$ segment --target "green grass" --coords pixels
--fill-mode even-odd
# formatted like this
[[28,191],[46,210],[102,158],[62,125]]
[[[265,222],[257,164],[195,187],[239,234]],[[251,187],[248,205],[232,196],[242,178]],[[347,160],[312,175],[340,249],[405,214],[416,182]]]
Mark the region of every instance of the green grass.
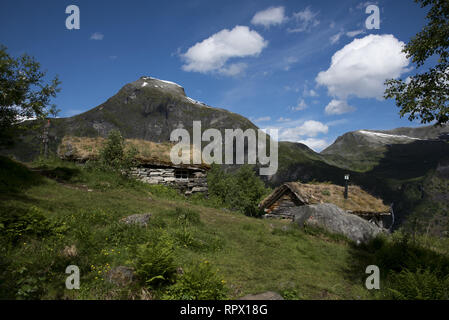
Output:
[[[120,288],[106,281],[105,272],[118,265],[133,266],[139,245],[156,241],[162,232],[174,242],[174,264],[184,270],[191,270],[206,260],[225,285],[227,298],[237,298],[247,294],[254,294],[270,290],[276,291],[289,299],[370,299],[376,296],[364,287],[364,262],[375,256],[372,252],[355,248],[352,243],[344,238],[313,229],[302,230],[287,222],[250,218],[240,213],[218,208],[214,202],[197,197],[190,200],[166,187],[151,186],[110,173],[100,172],[57,160],[36,162],[26,167],[5,158],[0,158],[0,209],[3,217],[14,219],[21,213],[29,220],[28,228],[22,228],[7,239],[2,232],[0,255],[0,299],[141,299],[148,290],[154,298],[167,297],[171,287],[148,288],[143,292],[141,283]],[[67,290],[64,285],[66,277],[65,268],[71,264],[79,266],[81,273],[81,290]],[[149,226],[145,228],[121,224],[119,220],[127,215],[152,212]],[[72,245],[78,249],[75,257],[61,254],[65,247]]]

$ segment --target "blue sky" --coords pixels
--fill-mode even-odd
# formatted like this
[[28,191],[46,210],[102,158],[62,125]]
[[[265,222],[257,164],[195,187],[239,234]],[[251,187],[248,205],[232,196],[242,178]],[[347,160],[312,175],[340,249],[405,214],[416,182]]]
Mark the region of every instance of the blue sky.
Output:
[[[54,101],[62,111],[60,116],[69,116],[86,111],[100,104],[115,93],[124,85],[144,75],[176,82],[183,86],[188,96],[212,106],[223,108],[246,116],[262,128],[279,128],[281,140],[300,141],[319,151],[347,131],[363,129],[391,129],[396,127],[420,125],[400,118],[394,102],[381,99],[383,78],[390,77],[406,78],[415,72],[411,64],[400,52],[402,42],[408,42],[425,24],[426,10],[421,8],[412,0],[389,0],[370,2],[349,0],[329,1],[283,1],[279,0],[225,1],[206,0],[186,1],[166,1],[134,0],[120,1],[2,0],[0,7],[0,42],[8,47],[9,53],[16,56],[25,52],[37,58],[50,77],[58,74],[62,82],[61,91]],[[80,10],[80,30],[68,30],[65,25],[67,5],[76,4]],[[380,29],[365,29],[365,21],[369,15],[364,12],[368,4],[376,4],[380,10]]]

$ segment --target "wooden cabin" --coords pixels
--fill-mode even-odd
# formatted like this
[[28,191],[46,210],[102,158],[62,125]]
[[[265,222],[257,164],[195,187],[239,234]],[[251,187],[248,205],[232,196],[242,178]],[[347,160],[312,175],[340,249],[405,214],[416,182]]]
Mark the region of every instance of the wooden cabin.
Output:
[[259,208],[265,212],[265,217],[293,219],[295,214],[295,207],[303,205],[326,203],[331,203],[336,205],[349,213],[357,215],[379,226],[383,227],[384,223],[384,217],[391,215],[389,206],[385,205],[382,200],[371,195],[357,186],[352,185],[348,187],[348,199],[344,199],[344,187],[331,184],[302,184],[298,182],[288,182],[278,187],[259,204]]

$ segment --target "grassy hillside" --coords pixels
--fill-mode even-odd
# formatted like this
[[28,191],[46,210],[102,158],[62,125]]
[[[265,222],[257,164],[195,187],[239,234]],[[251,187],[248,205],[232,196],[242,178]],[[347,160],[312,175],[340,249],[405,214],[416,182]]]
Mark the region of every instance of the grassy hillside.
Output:
[[[139,285],[121,289],[105,281],[104,271],[118,265],[132,265],[137,245],[153,240],[155,234],[166,233],[175,243],[175,264],[186,270],[202,261],[208,261],[226,283],[227,298],[237,298],[246,294],[274,290],[279,292],[287,298],[340,299],[370,298],[370,294],[363,286],[363,280],[347,277],[347,270],[351,269],[353,250],[350,243],[341,238],[322,234],[315,235],[297,229],[280,221],[264,220],[247,217],[242,214],[216,208],[200,199],[186,200],[168,188],[156,188],[110,174],[89,171],[69,163],[57,162],[44,166],[34,163],[31,170],[5,158],[1,158],[1,195],[2,227],[7,228],[7,217],[15,222],[15,230],[9,223],[10,233],[4,235],[1,253],[0,298],[86,298],[90,299],[119,298],[145,298]],[[79,265],[81,272],[81,289],[72,291],[64,289],[65,267],[71,264]],[[149,212],[153,215],[147,228],[125,225],[118,220],[132,214]],[[186,208],[200,214],[200,222],[186,226],[181,224],[176,208]],[[76,246],[77,255],[69,258],[62,253],[65,247]],[[160,297],[165,293],[161,288],[152,293],[156,297]]]
[[[0,242],[0,299],[154,299],[179,298],[180,289],[185,294],[193,290],[186,279],[216,279],[219,283],[209,281],[206,285],[218,287],[225,294],[220,298],[238,298],[246,294],[253,294],[271,290],[279,292],[287,299],[369,299],[378,297],[378,293],[366,290],[364,286],[366,265],[376,263],[376,250],[386,247],[379,244],[369,248],[358,248],[344,238],[313,229],[301,230],[290,224],[280,221],[251,218],[239,213],[217,208],[211,200],[196,198],[187,199],[167,187],[151,186],[110,173],[101,172],[57,160],[23,165],[0,157],[0,226],[2,230]],[[173,247],[173,265],[185,275],[175,275],[171,282],[158,286],[147,285],[140,280],[123,288],[107,282],[105,274],[116,266],[137,266],[141,245],[147,243],[150,248],[168,245]],[[64,284],[67,276],[64,272],[67,265],[77,265],[81,271],[81,290],[66,290]],[[152,213],[148,228],[120,223],[121,218],[138,213]],[[437,251],[446,249],[432,241]],[[386,261],[393,261],[390,256]]]

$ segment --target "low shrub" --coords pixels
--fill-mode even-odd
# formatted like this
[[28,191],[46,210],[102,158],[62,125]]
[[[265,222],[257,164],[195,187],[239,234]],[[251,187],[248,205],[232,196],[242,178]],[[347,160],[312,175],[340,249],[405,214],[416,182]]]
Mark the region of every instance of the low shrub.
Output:
[[173,200],[183,200],[186,198],[182,195],[181,195],[179,191],[169,186],[161,185],[147,185],[147,188],[153,197],[154,196],[161,198]]
[[135,158],[137,154],[137,150],[134,146],[130,146],[125,152],[125,141],[121,134],[119,130],[112,130],[109,135],[104,145],[100,151],[99,160],[99,164],[102,168],[107,169],[111,169],[117,171],[124,170],[128,170],[135,165]]
[[165,232],[161,232],[159,236],[151,241],[137,246],[136,259],[135,257],[134,265],[136,273],[142,284],[151,287],[156,287],[173,282],[176,274],[176,267],[174,259],[174,247],[173,242],[169,236]]
[[219,277],[216,271],[215,272],[208,261],[204,261],[186,270],[184,274],[180,276],[176,283],[169,287],[163,299],[188,300],[216,300],[225,299],[227,290],[225,286],[225,281]]
[[10,193],[21,192],[27,189],[31,186],[36,185],[43,182],[42,176],[41,176],[35,172],[30,171],[27,167],[4,156],[0,156],[0,194],[6,194]]
[[178,207],[167,215],[170,215],[176,219],[176,229],[174,232],[174,236],[180,246],[187,247],[199,247],[201,246],[195,237],[195,233],[191,226],[201,225],[200,214],[196,211],[188,208]]
[[197,225],[201,223],[200,216],[200,214],[196,211],[188,208],[180,207],[176,207],[174,211],[174,213],[177,218],[178,223],[183,226],[187,224],[190,224]]
[[[376,240],[370,244],[371,250],[374,254],[374,260],[381,270],[400,272],[406,269],[413,273],[421,269],[421,270],[428,269],[440,276],[444,276],[449,273],[449,257],[424,247],[418,242],[412,240],[411,236],[407,233],[395,232],[390,240]],[[376,245],[376,249],[372,247]]]
[[409,300],[445,300],[449,299],[449,275],[442,279],[438,277],[435,273],[428,269],[423,270],[419,269],[414,272],[405,269],[398,273],[391,272],[388,284],[388,290],[385,296],[390,299]]
[[382,299],[449,299],[449,256],[435,251],[424,246],[423,242],[415,240],[410,234],[398,231],[389,237],[383,236],[379,236],[362,248],[372,255],[367,263],[375,265],[379,267],[381,274],[381,289],[377,296]]
[[208,173],[207,181],[208,181],[209,194],[213,197],[220,199],[223,205],[231,209],[240,211],[249,216],[257,216],[261,213],[258,209],[258,205],[260,201],[269,191],[265,186],[263,182],[255,173],[250,165],[244,165],[234,173],[227,173],[217,165],[213,165],[211,169]]
[[26,237],[38,237],[51,236],[65,231],[62,225],[45,217],[42,212],[38,207],[32,206],[29,208],[15,207],[1,208],[5,211],[0,216],[0,235],[6,243],[15,244],[20,239]]

